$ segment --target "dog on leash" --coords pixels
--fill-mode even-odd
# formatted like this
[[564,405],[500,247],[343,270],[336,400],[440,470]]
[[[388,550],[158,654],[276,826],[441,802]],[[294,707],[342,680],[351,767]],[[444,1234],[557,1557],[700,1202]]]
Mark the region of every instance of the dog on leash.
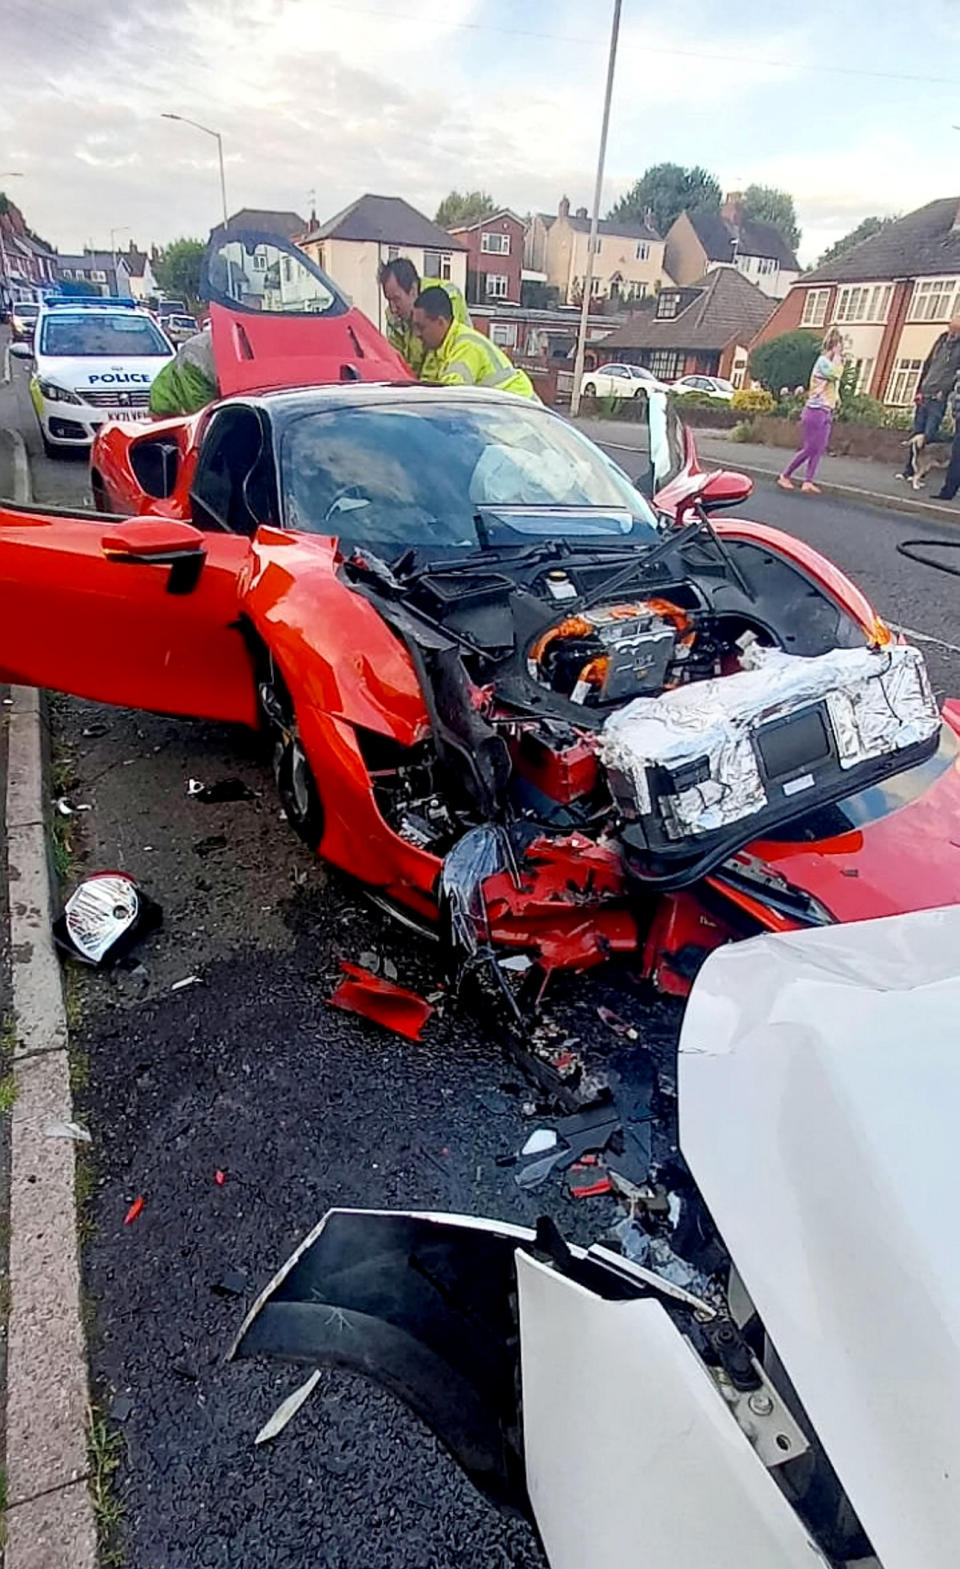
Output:
[[950,455],[944,443],[928,444],[923,434],[915,434],[906,444],[910,451],[902,475],[911,485],[915,492],[919,490],[930,473],[939,469],[946,469]]

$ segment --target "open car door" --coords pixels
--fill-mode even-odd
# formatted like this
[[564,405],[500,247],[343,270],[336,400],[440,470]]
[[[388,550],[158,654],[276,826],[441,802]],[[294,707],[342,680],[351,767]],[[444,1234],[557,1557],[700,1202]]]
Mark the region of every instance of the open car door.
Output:
[[297,247],[276,234],[222,226],[213,232],[205,256],[201,288],[209,303],[214,352],[222,395],[352,381],[408,381],[414,378],[403,360],[362,312],[353,307],[334,282]]
[[202,532],[186,522],[157,517],[121,518],[22,507],[3,502],[0,506],[0,681],[52,688],[97,701],[176,714],[256,724],[254,667],[238,622],[238,578],[252,551],[249,537]]

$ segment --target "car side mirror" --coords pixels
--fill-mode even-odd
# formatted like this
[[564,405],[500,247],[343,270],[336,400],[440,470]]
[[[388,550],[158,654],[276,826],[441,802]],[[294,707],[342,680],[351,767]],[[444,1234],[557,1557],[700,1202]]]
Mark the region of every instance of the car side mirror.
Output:
[[749,497],[753,488],[753,481],[747,475],[733,471],[720,470],[708,473],[698,473],[690,477],[687,490],[675,503],[675,521],[681,525],[686,521],[687,514],[696,510],[707,513],[738,505]]
[[203,533],[191,525],[177,520],[148,516],[129,519],[105,531],[101,539],[101,549],[105,557],[120,564],[149,565],[169,565],[170,571],[166,591],[173,594],[188,594],[196,587],[205,558],[206,544]]
[[17,340],[9,344],[9,352],[12,357],[27,359],[32,358],[33,354],[32,344]]

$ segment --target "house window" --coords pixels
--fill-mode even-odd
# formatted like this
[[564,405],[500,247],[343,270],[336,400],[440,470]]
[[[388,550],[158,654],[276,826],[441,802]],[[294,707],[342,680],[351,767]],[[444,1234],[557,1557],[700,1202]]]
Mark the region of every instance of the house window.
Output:
[[678,315],[680,307],[680,296],[677,292],[661,291],[657,305],[656,315],[657,319],[673,319]]
[[647,297],[647,284],[644,282],[637,282],[632,284],[627,297],[637,300],[641,300]]
[[283,279],[284,283],[289,284],[292,280],[292,265],[290,256],[283,256]]
[[600,255],[602,242],[599,234],[591,240],[588,236],[588,251],[592,251],[596,255]]
[[854,390],[856,394],[863,394],[868,393],[873,370],[874,360],[870,359],[858,359],[854,361],[854,365],[856,377]]
[[599,297],[601,295],[603,286],[603,279],[594,275],[591,279],[591,298]]
[[73,279],[73,272],[71,269],[65,268],[62,271],[62,275],[64,279]]
[[768,276],[775,273],[778,269],[778,263],[774,258],[764,257],[758,257],[756,260],[756,269],[759,276]]
[[493,254],[510,255],[510,236],[506,233],[485,232],[481,233],[481,252]]
[[636,244],[635,255],[636,260],[641,261],[646,261],[649,257],[650,251],[649,242],[642,241]]
[[842,288],[839,293],[834,319],[837,322],[885,322],[892,292],[892,284],[877,284],[879,285],[851,286]]
[[507,275],[488,273],[486,277],[486,294],[492,298],[506,298],[508,294],[508,286],[509,280]]
[[648,367],[658,379],[666,381],[676,380],[683,372],[683,356],[679,351],[655,350],[649,356]]
[[517,327],[516,323],[490,322],[490,337],[492,342],[499,347],[507,349],[515,348],[517,343]]
[[808,290],[806,294],[801,319],[801,327],[821,327],[825,324],[830,290]]
[[395,245],[389,245],[387,252],[387,260],[392,261],[398,258],[399,254],[399,247]]
[[916,282],[910,308],[909,319],[916,321],[948,321],[953,313],[954,299],[960,280],[952,278],[921,281]]
[[434,251],[424,251],[424,272],[425,276],[447,281],[451,279],[452,274],[451,253],[442,253]]
[[105,270],[91,270],[90,277],[93,282],[103,283],[107,281]]
[[258,249],[253,256],[253,272],[265,272],[267,265],[266,252],[262,249]]
[[901,358],[897,362],[889,383],[886,402],[899,406],[909,405],[913,402],[923,362],[919,359],[905,359]]

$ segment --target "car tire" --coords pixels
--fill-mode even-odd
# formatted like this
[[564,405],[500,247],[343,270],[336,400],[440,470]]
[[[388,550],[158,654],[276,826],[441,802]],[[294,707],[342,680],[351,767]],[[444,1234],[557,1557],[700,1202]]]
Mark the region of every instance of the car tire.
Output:
[[100,475],[95,470],[91,475],[91,496],[94,511],[100,513],[110,513],[109,500]]
[[323,837],[324,813],[318,787],[300,738],[294,704],[284,680],[271,655],[264,651],[257,691],[263,727],[272,740],[272,767],[282,806],[293,829],[309,848],[316,851]]
[[45,456],[50,459],[58,460],[62,455],[63,449],[49,440],[41,428],[41,440]]
[[595,384],[591,382],[585,385],[583,389],[583,395],[586,396],[596,397],[597,391]]

